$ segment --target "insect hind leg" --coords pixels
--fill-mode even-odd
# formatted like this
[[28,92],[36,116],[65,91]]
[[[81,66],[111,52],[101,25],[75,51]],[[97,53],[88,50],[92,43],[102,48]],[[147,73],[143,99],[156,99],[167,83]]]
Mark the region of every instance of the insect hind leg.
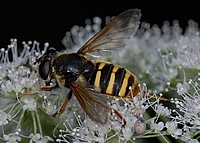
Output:
[[59,110],[54,114],[53,115],[54,118],[57,114],[61,114],[64,110],[70,100],[72,96],[72,90],[70,90],[68,94],[67,98],[61,106]]
[[152,93],[147,93],[147,96],[151,98],[158,99],[163,101],[167,101],[171,102],[171,100],[163,97],[158,96]]
[[122,122],[122,127],[125,127],[126,123],[126,121],[118,111],[112,108],[110,108],[111,113],[112,112],[119,117]]

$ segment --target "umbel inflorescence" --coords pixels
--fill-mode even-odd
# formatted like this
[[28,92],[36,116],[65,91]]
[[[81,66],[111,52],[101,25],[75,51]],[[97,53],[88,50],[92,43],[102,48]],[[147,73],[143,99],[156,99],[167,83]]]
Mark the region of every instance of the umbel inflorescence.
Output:
[[[68,89],[59,88],[50,92],[46,91],[41,91],[20,99],[17,97],[28,91],[35,90],[46,84],[40,78],[37,73],[37,67],[34,63],[49,47],[48,42],[41,47],[38,42],[23,42],[23,48],[19,48],[16,39],[11,39],[11,44],[6,48],[1,48],[0,55],[0,117],[0,138],[1,142],[63,142],[122,142],[135,141],[147,138],[159,137],[160,142],[167,142],[179,140],[186,142],[198,142],[199,137],[200,119],[200,93],[199,89],[200,71],[200,41],[198,24],[190,19],[184,33],[176,20],[171,26],[168,21],[160,28],[156,25],[151,26],[147,23],[141,23],[141,26],[134,38],[130,39],[130,43],[124,50],[119,53],[107,58],[109,60],[126,68],[135,74],[145,84],[140,84],[143,92],[141,96],[135,97],[131,100],[108,99],[108,105],[119,112],[127,122],[125,127],[122,127],[117,117],[111,112],[109,115],[109,119],[107,124],[103,126],[95,123],[88,117],[84,113],[76,99],[72,97],[64,112],[60,115],[53,117],[65,99],[65,96]],[[66,46],[68,51],[76,51],[93,35],[101,29],[101,18],[95,17],[93,21],[86,20],[86,27],[75,26],[67,33],[62,42]],[[158,99],[152,99],[143,93],[153,93],[158,96]],[[158,100],[160,96],[171,99],[171,103]]]

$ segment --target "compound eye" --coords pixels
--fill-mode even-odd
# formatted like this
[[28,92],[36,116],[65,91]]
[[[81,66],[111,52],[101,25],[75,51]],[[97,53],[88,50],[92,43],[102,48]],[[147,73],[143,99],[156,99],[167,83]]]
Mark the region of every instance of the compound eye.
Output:
[[44,62],[41,62],[40,66],[39,64],[39,71],[40,77],[44,80],[46,80],[47,79],[50,72],[50,58],[46,58],[42,61]]

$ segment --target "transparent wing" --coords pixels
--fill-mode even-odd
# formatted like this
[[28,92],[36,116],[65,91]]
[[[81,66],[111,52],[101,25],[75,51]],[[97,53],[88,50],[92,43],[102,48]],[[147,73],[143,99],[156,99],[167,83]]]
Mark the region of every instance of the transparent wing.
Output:
[[107,104],[107,99],[106,101],[107,96],[104,94],[97,92],[91,90],[87,88],[82,86],[75,83],[72,83],[70,86],[70,87],[78,100],[80,104],[84,110],[87,115],[94,121],[99,123],[104,124],[107,122],[108,117],[108,113],[111,109]]
[[135,34],[137,29],[139,25],[139,21],[141,16],[140,10],[136,9],[131,9],[122,13],[116,17],[106,26],[98,33],[93,37],[84,45],[78,50],[78,53],[86,54],[91,56],[93,57],[106,56],[110,54],[115,51],[117,51],[121,49],[127,45],[130,38]]

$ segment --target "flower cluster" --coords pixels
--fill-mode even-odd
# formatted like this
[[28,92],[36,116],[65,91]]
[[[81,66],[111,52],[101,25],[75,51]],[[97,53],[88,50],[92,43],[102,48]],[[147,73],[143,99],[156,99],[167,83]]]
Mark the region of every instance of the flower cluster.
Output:
[[[27,43],[23,42],[23,48],[19,52],[20,48],[17,47],[17,39],[11,39],[11,44],[6,48],[1,48],[0,57],[0,71],[1,69],[0,76],[0,124],[1,128],[0,133],[0,140],[11,143],[22,142],[27,142],[28,140],[31,142],[44,142],[53,141],[52,135],[44,133],[45,131],[44,124],[53,130],[61,120],[48,116],[49,120],[48,123],[44,121],[45,116],[48,114],[55,114],[57,106],[55,105],[50,108],[50,104],[57,99],[51,100],[52,97],[42,92],[37,95],[29,96],[19,99],[19,96],[26,92],[26,91],[38,89],[42,83],[38,77],[34,63],[39,56],[41,56],[48,47],[48,42],[44,46],[44,51],[40,50],[38,42],[29,42]],[[46,112],[47,114],[41,114],[42,112]],[[20,55],[17,54],[20,52]]]
[[[143,141],[147,138],[156,138],[161,142],[175,142],[182,141],[190,143],[198,143],[200,136],[200,73],[200,39],[198,25],[195,21],[190,20],[184,34],[177,21],[174,21],[172,26],[166,21],[161,29],[156,25],[151,26],[147,23],[143,22],[134,38],[130,39],[130,42],[123,51],[108,58],[113,63],[121,65],[129,70],[137,76],[141,82],[141,91],[138,96],[134,97],[130,100],[114,98],[108,100],[108,104],[113,110],[108,113],[108,121],[105,125],[97,124],[84,114],[83,110],[76,99],[73,96],[63,114],[53,117],[65,99],[68,92],[67,88],[59,88],[50,92],[46,91],[37,91],[41,86],[45,85],[44,81],[38,76],[36,59],[40,57],[46,50],[49,46],[48,42],[41,49],[38,42],[23,42],[23,48],[17,48],[17,39],[11,39],[11,44],[6,48],[0,48],[0,133],[0,141],[12,143],[23,142],[40,143],[53,142],[134,142],[138,140]],[[101,18],[95,17],[93,21],[86,20],[86,27],[74,26],[66,35],[62,41],[68,51],[75,52],[90,38],[101,29]],[[20,95],[28,91],[34,91],[33,94],[20,98]],[[124,120],[120,120],[114,111],[118,111]],[[122,127],[125,120],[127,124]]]
[[57,139],[58,142],[70,142],[70,140],[74,142],[125,142],[142,138],[146,137],[150,133],[154,134],[155,136],[160,135],[160,131],[162,131],[163,127],[161,128],[157,127],[157,123],[159,116],[152,118],[147,117],[150,116],[145,112],[150,108],[155,111],[159,111],[160,116],[169,116],[171,111],[166,107],[162,112],[162,106],[160,103],[159,97],[154,101],[150,101],[151,97],[147,97],[147,95],[143,95],[146,91],[146,87],[147,86],[143,85],[144,88],[141,90],[140,97],[133,97],[133,100],[123,100],[120,106],[119,98],[112,99],[109,103],[112,108],[118,111],[126,121],[126,125],[123,127],[121,122],[116,115],[110,114],[108,123],[104,125],[97,124],[87,117],[82,122],[81,116],[74,111],[74,115],[76,119],[78,124],[75,128],[72,127],[70,122],[68,119],[64,124],[66,130],[60,130],[60,139]]

